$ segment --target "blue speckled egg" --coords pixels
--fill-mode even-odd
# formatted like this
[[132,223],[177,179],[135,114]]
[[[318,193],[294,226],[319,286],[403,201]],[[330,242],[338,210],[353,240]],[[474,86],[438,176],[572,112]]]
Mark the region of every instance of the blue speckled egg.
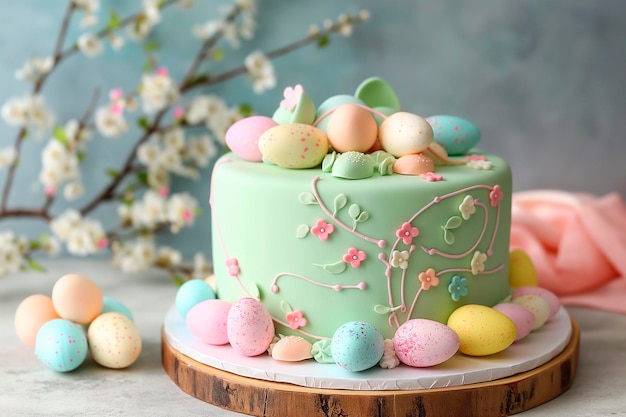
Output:
[[356,321],[349,322],[339,327],[335,332],[332,338],[331,345],[332,357],[337,365],[349,371],[356,372],[362,371],[370,368],[376,365],[382,357],[384,352],[384,340],[380,332],[373,325],[363,322]]
[[177,291],[175,299],[175,305],[182,318],[185,319],[188,312],[197,304],[206,300],[215,299],[216,297],[214,290],[206,281],[199,279],[193,279],[184,283]]
[[117,312],[124,315],[132,321],[134,319],[132,313],[124,304],[117,300],[107,296],[103,296],[103,308],[100,314],[101,315],[105,313],[112,312]]
[[79,367],[84,361],[88,352],[88,346],[86,336],[82,326],[66,319],[55,319],[45,323],[38,331],[35,344],[35,353],[39,360],[47,367],[57,372],[69,372]]
[[479,129],[472,122],[458,117],[446,115],[435,115],[426,119],[433,128],[434,137],[434,141],[442,145],[446,150],[449,156],[462,155],[475,146],[479,142],[481,134]]

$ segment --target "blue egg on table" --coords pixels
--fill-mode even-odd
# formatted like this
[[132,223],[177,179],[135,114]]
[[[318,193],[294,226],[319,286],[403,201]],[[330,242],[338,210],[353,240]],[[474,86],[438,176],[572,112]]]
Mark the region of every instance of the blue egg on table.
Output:
[[47,322],[40,328],[36,336],[35,349],[36,355],[41,362],[50,369],[57,372],[69,372],[79,367],[85,361],[88,351],[88,345],[86,335],[82,326],[66,319],[55,319]]
[[184,319],[189,311],[197,304],[206,300],[215,299],[216,297],[214,290],[206,281],[199,279],[191,279],[183,284],[178,290],[175,299],[175,305],[177,310]]
[[134,320],[132,313],[124,304],[117,300],[107,296],[103,296],[103,307],[100,315],[110,312],[116,312],[121,314],[132,320],[130,321]]
[[378,364],[384,353],[384,340],[381,334],[375,326],[364,322],[355,321],[346,323],[338,328],[333,335],[331,343],[331,350],[333,359],[337,365],[349,371],[356,372],[362,371],[370,368]]
[[476,146],[480,139],[481,133],[477,126],[467,120],[455,116],[443,115],[435,115],[426,119],[432,127],[434,135],[433,140],[443,146],[446,150],[449,156],[464,155],[467,151]]

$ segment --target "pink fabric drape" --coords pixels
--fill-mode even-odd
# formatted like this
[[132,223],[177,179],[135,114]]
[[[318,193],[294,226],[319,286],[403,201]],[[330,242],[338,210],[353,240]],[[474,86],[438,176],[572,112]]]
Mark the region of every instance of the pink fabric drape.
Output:
[[616,192],[601,197],[561,191],[541,190],[514,193],[513,199],[510,249],[524,249],[535,264],[541,286],[557,294],[564,305],[575,305],[626,313],[626,205]]

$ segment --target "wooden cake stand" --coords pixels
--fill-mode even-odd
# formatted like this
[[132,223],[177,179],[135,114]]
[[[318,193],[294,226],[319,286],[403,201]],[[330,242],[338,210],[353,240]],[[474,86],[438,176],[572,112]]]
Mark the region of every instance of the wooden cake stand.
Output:
[[572,385],[577,367],[580,331],[573,319],[571,336],[563,351],[544,364],[528,371],[492,381],[442,388],[415,390],[387,390],[379,391],[314,388],[284,383],[256,379],[231,373],[202,363],[182,353],[171,345],[164,329],[162,333],[162,361],[164,369],[172,380],[180,389],[194,397],[227,410],[256,416],[321,417],[337,416],[350,417],[376,416],[383,417],[418,416],[422,417],[503,416],[519,413],[549,401],[564,392]]

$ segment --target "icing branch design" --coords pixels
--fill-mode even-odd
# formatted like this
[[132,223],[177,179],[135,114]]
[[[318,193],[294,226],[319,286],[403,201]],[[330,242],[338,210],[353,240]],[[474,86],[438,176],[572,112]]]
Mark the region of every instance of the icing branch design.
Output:
[[331,289],[337,292],[339,292],[345,289],[353,289],[364,290],[367,288],[367,284],[365,282],[361,282],[355,285],[331,284],[325,284],[299,274],[289,273],[278,273],[274,278],[270,286],[270,290],[274,293],[278,293],[280,289],[278,285],[278,280],[282,277],[290,277],[304,280],[314,285]]

